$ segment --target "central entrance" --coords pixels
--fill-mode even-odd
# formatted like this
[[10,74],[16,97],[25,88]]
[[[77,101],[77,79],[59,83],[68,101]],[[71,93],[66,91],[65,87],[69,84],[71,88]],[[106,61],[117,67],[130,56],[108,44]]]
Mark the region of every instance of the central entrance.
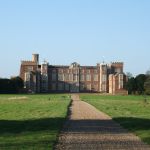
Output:
[[78,93],[79,91],[79,83],[77,81],[76,83],[72,83],[70,87],[70,92],[74,93]]
[[74,93],[78,93],[79,91],[79,73],[80,65],[78,63],[74,62],[74,64],[73,62],[69,68],[71,73],[70,75],[71,79],[70,86],[70,92]]

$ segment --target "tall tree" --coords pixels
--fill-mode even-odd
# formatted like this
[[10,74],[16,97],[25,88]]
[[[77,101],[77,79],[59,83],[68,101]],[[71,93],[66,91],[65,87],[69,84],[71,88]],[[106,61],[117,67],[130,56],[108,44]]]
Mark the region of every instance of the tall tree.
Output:
[[146,75],[144,74],[138,74],[140,75],[136,76],[135,81],[136,79],[137,90],[138,94],[143,94],[145,90],[144,88],[144,84],[146,80]]
[[127,89],[129,94],[135,94],[136,92],[137,86],[136,85],[136,81],[134,77],[130,77],[132,78],[129,78],[127,83],[126,88]]
[[0,93],[18,93],[23,87],[23,80],[19,77],[13,77],[15,78],[7,79],[0,79]]
[[23,80],[18,76],[16,77],[11,78],[12,86],[13,84],[14,91],[18,92],[17,93],[23,88],[24,84]]
[[8,92],[12,93],[12,88],[13,90],[12,84],[10,80],[11,79],[0,79],[0,93],[8,93]]
[[150,95],[150,75],[148,76],[147,77],[147,78],[144,84],[145,92],[146,94]]

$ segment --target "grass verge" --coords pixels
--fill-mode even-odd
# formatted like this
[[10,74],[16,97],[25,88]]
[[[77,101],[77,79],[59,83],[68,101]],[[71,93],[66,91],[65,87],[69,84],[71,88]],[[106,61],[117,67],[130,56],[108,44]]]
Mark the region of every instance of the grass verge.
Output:
[[53,149],[53,145],[54,145],[57,139],[58,134],[66,117],[67,113],[67,109],[70,103],[70,96],[66,94],[51,94],[47,95],[0,95],[0,149],[6,149],[4,150],[11,149],[41,149]]

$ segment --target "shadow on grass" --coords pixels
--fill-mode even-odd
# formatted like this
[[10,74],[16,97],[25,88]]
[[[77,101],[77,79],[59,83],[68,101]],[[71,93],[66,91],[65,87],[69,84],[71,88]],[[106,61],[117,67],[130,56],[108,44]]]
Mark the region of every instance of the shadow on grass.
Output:
[[[121,117],[119,118],[115,118],[112,120],[67,120],[65,124],[66,129],[71,126],[74,127],[70,129],[72,129],[76,132],[87,132],[85,131],[91,132],[93,133],[105,128],[106,126],[106,129],[113,129],[112,132],[116,133],[115,132],[115,128],[117,128],[119,127],[117,123],[113,122],[115,121],[117,122],[124,127],[128,129],[133,131],[144,130],[150,130],[150,119],[136,118],[129,118]],[[42,118],[44,119],[26,120],[4,120],[0,120],[0,135],[7,134],[7,133],[10,134],[32,131],[30,132],[43,131],[47,130],[54,131],[59,130],[62,126],[63,122],[67,119],[63,118]],[[112,127],[111,125],[112,123]]]
[[122,126],[132,132],[138,133],[136,132],[141,132],[143,137],[142,136],[142,140],[149,144],[150,144],[150,119],[139,118],[129,117],[122,117],[118,118],[114,118],[113,120],[114,120],[120,124]]
[[34,130],[35,132],[38,131],[46,131],[44,130],[56,131],[60,129],[65,119],[63,118],[43,118],[43,119],[27,120],[0,120],[0,135],[6,134],[10,134],[13,133],[11,134],[31,131],[33,132]]
[[40,150],[49,149],[49,150],[53,149],[54,145],[54,142],[56,141],[50,140],[36,140],[32,141],[34,140],[26,141],[19,140],[15,142],[12,142],[0,144],[0,149],[3,150],[24,150],[28,149],[27,150],[31,149],[31,150],[35,149],[36,150],[36,149]]
[[[20,149],[47,149],[52,150],[55,145],[57,141],[58,135],[58,134],[62,128],[64,121],[65,123],[66,117],[53,117],[51,118],[29,119],[30,120],[0,120],[0,150]],[[69,110],[69,107],[71,103],[70,103],[68,107]]]
[[150,119],[139,118],[127,117],[118,117],[120,118],[115,118],[113,119],[121,124],[119,125],[122,125],[127,128],[133,131],[140,130],[150,130]]
[[[12,120],[0,120],[0,133],[1,137],[6,135],[10,135],[15,136],[18,134],[26,133],[26,132],[30,134],[30,132],[33,134],[37,132],[45,132],[50,133],[52,134],[57,132],[58,133],[61,128],[63,123],[66,120],[63,118],[42,118],[44,119],[26,120],[22,121]],[[63,131],[68,132],[69,132],[75,135],[79,133],[84,133],[91,134],[89,133],[96,134],[100,133],[109,134],[120,134],[127,133],[125,132],[127,131],[120,127],[121,126],[112,120],[71,120],[67,119],[64,126]],[[134,118],[114,118],[114,120],[118,122],[124,127],[130,130],[131,131],[139,131],[146,130],[148,133],[150,130],[150,119]],[[53,142],[48,139],[44,139],[40,138],[42,139],[36,139],[25,141],[17,141],[17,143],[11,143],[7,143],[8,148],[10,144],[10,147],[14,145],[14,147],[21,147],[21,149],[23,145],[25,146],[29,146],[33,147],[33,145],[38,145],[42,147],[44,147],[44,145],[52,144],[52,146],[55,142],[54,140]],[[143,137],[142,140],[150,144],[150,135]],[[1,147],[2,145],[5,147],[2,143]]]
[[26,120],[4,120],[0,120],[0,140],[1,138],[0,145],[0,149],[31,149],[29,148],[36,149],[44,149],[42,148],[48,149],[52,149],[52,148],[56,142],[56,138],[65,120],[65,118],[42,118],[44,119]]

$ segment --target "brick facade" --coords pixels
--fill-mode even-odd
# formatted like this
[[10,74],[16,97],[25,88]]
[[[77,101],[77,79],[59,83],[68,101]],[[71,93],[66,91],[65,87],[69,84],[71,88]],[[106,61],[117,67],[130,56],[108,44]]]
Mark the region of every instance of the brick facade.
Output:
[[40,64],[39,63],[39,55],[37,54],[33,54],[32,57],[32,61],[22,61],[21,63],[20,72],[20,76],[24,81],[24,88],[25,88],[27,92],[41,93],[43,92],[47,93],[54,92],[97,92],[101,93],[120,94],[127,94],[127,92],[124,88],[126,81],[126,76],[123,72],[123,63],[121,62],[116,62],[109,64],[101,63],[103,64],[98,64],[95,66],[81,66],[77,63],[75,62],[68,66],[54,65],[50,65],[45,61],[44,63]]

